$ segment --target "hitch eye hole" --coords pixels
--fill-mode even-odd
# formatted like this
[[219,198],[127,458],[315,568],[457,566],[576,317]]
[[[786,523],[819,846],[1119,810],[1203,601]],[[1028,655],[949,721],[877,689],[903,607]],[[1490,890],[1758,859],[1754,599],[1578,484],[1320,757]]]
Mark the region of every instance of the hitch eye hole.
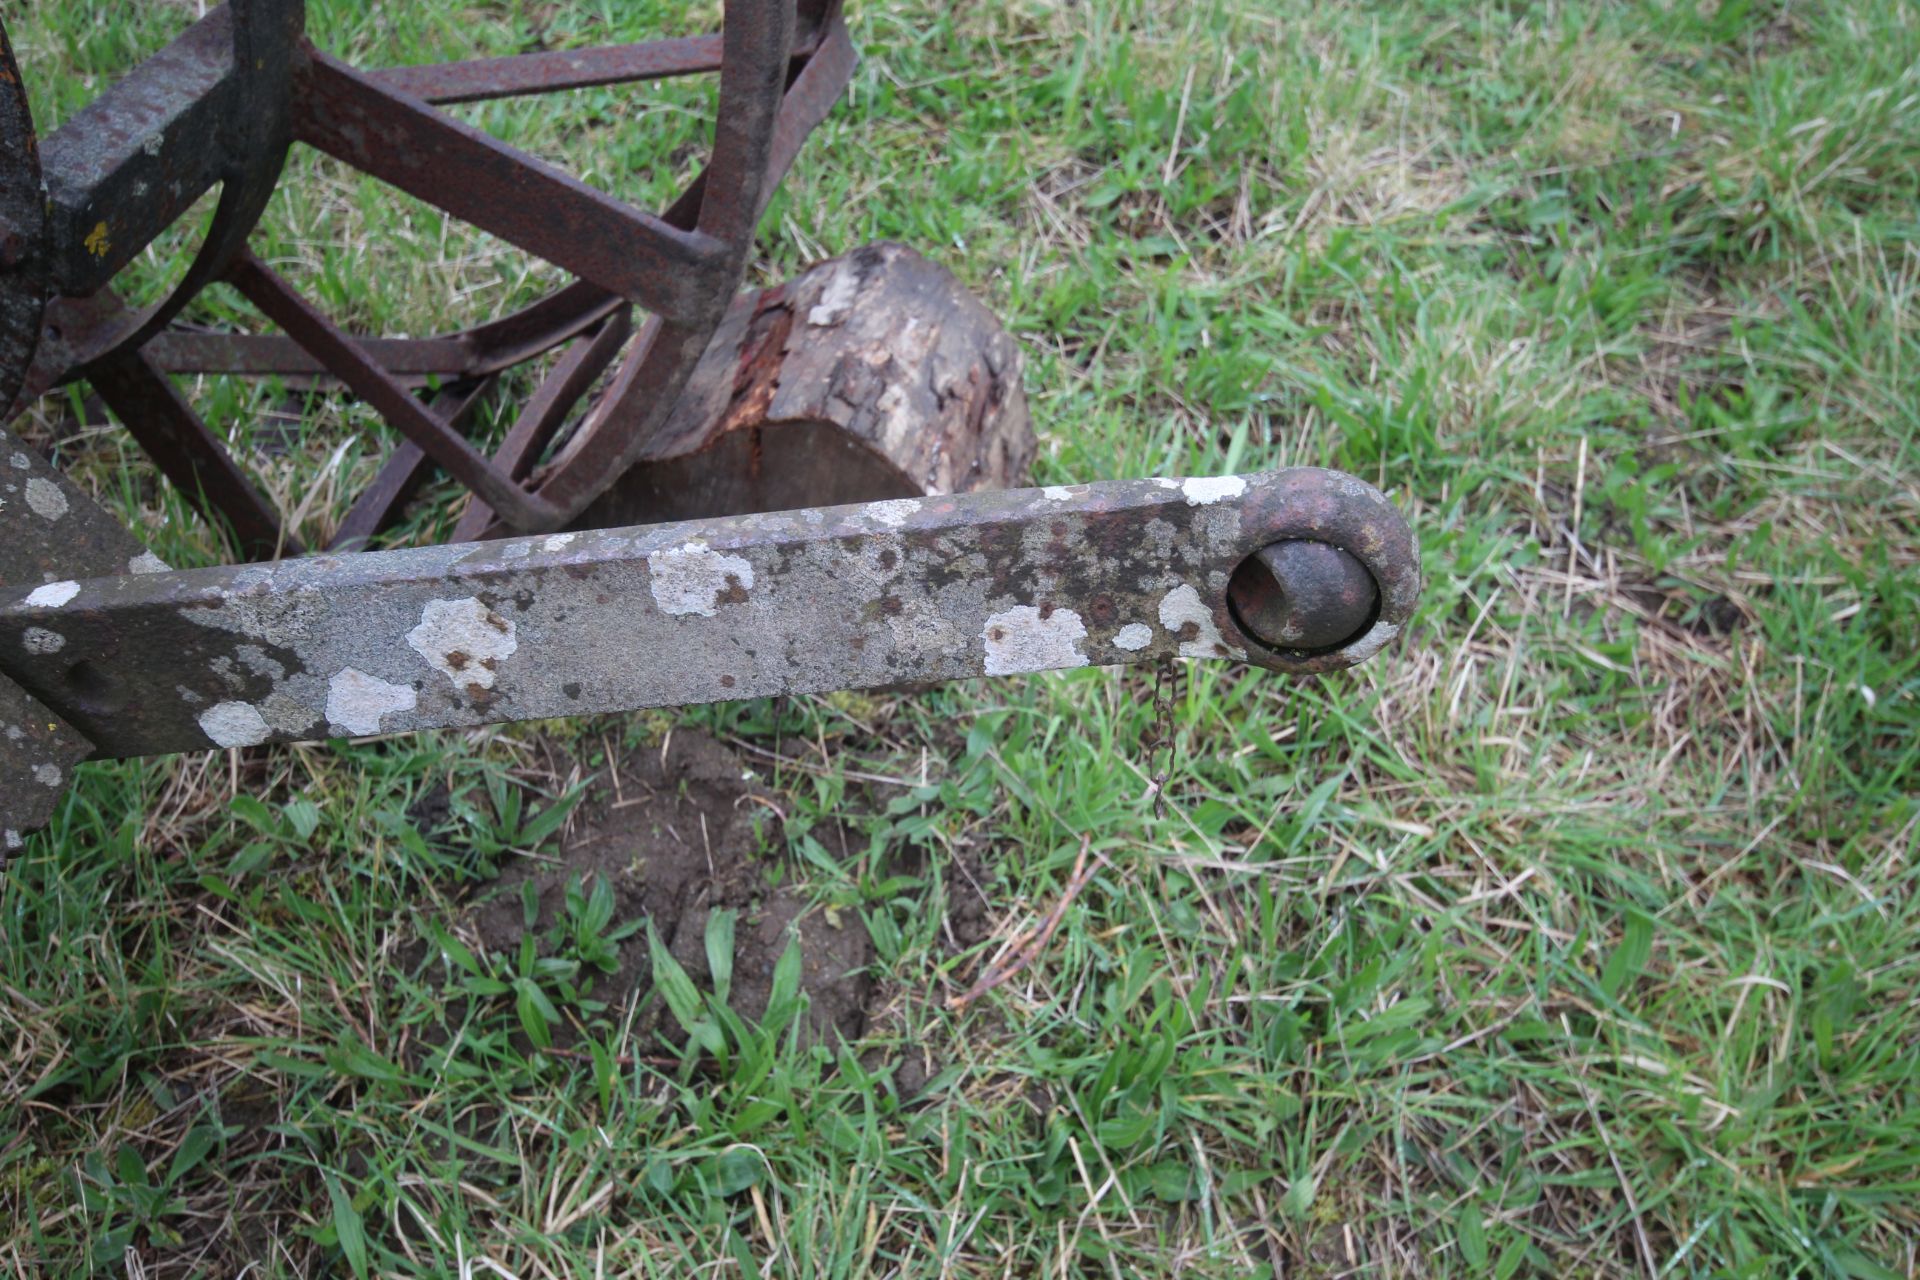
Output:
[[1338,649],[1362,634],[1377,614],[1380,593],[1370,571],[1352,554],[1324,542],[1293,540],[1270,544],[1240,562],[1228,584],[1228,604],[1240,629],[1272,650],[1310,652]]

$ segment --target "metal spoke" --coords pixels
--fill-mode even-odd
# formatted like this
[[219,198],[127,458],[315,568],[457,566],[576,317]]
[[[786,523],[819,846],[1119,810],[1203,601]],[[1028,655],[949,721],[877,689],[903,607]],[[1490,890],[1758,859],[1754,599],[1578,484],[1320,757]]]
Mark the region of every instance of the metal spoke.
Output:
[[351,390],[463,484],[488,500],[510,524],[522,529],[550,528],[558,523],[558,514],[549,504],[524,492],[509,478],[495,470],[472,444],[418,401],[404,385],[389,376],[352,338],[343,333],[281,278],[248,252],[235,259],[226,278],[257,308],[313,354]]
[[709,234],[684,231],[595,189],[552,166],[315,51],[302,75],[295,124],[297,138],[450,214],[660,314],[691,320],[708,314],[724,266],[723,245]]
[[614,46],[588,48],[438,64],[386,68],[367,73],[382,85],[431,104],[453,104],[709,73],[721,68],[722,38],[716,34]]
[[[397,521],[404,506],[433,472],[434,462],[413,440],[404,440],[395,447],[372,484],[360,494],[328,544],[329,552],[351,552],[365,549],[372,539]],[[434,397],[427,409],[456,430],[466,432],[477,408],[497,382],[491,377],[477,382],[444,386]]]
[[243,558],[261,560],[305,554],[302,545],[284,526],[276,509],[260,494],[226,449],[210,432],[170,378],[137,349],[112,354],[90,367],[88,377],[107,405],[181,493],[206,518],[217,525],[223,519],[230,525]]

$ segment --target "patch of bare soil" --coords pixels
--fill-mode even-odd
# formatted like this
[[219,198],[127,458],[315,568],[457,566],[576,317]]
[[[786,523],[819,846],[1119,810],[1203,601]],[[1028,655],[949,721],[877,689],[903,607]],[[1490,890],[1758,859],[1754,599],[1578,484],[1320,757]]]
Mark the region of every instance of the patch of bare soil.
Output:
[[[495,956],[515,956],[527,931],[527,893],[538,902],[533,928],[543,954],[554,950],[556,930],[565,930],[567,885],[603,878],[614,894],[613,926],[648,921],[699,988],[712,988],[704,942],[710,912],[737,909],[730,1007],[751,1021],[765,1013],[774,968],[792,934],[799,938],[803,959],[801,987],[810,999],[806,1033],[825,1045],[864,1033],[872,990],[873,945],[858,914],[821,911],[804,892],[771,881],[780,847],[781,810],[736,754],[704,734],[679,729],[660,748],[635,751],[597,781],[562,839],[557,856],[520,860],[480,894],[468,917],[472,931]],[[652,969],[644,927],[621,942],[616,970],[595,977],[590,995],[617,1016],[652,987]],[[637,1029],[681,1037],[661,1002],[646,1003]],[[567,1032],[556,1027],[556,1043],[567,1043]]]

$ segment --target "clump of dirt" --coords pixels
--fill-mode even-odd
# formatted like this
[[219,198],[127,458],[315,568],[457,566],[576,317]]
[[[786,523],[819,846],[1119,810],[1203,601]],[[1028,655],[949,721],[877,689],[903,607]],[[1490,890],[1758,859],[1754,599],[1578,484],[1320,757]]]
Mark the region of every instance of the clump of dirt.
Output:
[[[527,932],[526,896],[531,892],[538,905],[533,930],[545,952],[554,928],[566,920],[566,887],[576,879],[589,888],[594,877],[604,878],[614,897],[613,926],[645,919],[698,986],[712,990],[704,943],[707,920],[714,909],[737,909],[730,1007],[744,1018],[758,1020],[767,1006],[774,967],[795,934],[803,956],[801,986],[810,1001],[803,1036],[828,1045],[863,1034],[872,988],[873,945],[858,914],[822,911],[802,891],[769,882],[780,840],[781,810],[734,753],[705,734],[679,729],[662,746],[630,753],[597,781],[560,842],[559,856],[517,861],[480,895],[468,918],[480,941],[496,956],[514,956]],[[652,987],[652,967],[644,928],[621,941],[616,971],[595,976],[591,995],[617,1014]],[[683,1038],[661,1001],[646,1006],[639,1028]],[[557,1044],[571,1039],[564,1028],[554,1028]]]

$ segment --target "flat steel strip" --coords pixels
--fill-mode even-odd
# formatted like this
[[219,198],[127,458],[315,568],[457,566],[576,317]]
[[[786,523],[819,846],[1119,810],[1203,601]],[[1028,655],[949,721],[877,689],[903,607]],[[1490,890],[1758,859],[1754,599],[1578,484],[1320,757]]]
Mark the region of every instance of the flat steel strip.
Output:
[[[115,755],[132,755],[349,735],[358,736],[755,697],[1159,660],[1164,655],[1238,659],[1298,675],[1344,667],[1374,654],[1406,620],[1418,590],[1417,559],[1408,526],[1379,492],[1341,473],[1302,469],[1239,477],[1137,481],[889,501],[859,505],[59,584],[0,596],[0,650],[19,654],[29,628],[60,638],[25,656],[16,677]],[[1296,540],[1327,542],[1359,558],[1379,585],[1378,611],[1340,648],[1310,653],[1268,649],[1240,629],[1226,591],[1235,568],[1269,543]]]

